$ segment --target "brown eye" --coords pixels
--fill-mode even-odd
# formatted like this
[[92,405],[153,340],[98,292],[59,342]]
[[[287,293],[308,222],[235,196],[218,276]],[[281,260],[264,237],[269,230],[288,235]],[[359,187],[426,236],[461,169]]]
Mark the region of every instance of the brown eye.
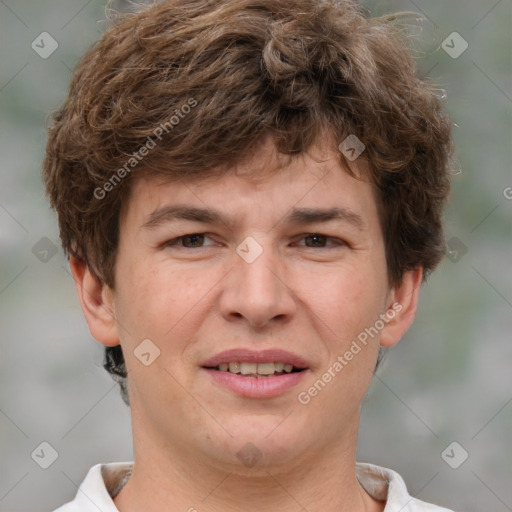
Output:
[[[183,243],[184,248],[185,247],[196,247],[201,246],[204,241],[204,235],[202,234],[189,234],[191,235],[186,235],[180,238]],[[186,242],[190,241],[190,245]]]
[[[342,240],[317,233],[312,233],[303,236],[302,240],[306,240],[305,244],[299,244],[310,248],[326,248],[346,245],[344,241]],[[326,245],[329,241],[330,245]]]
[[310,246],[315,247],[319,247],[319,246],[323,247],[327,241],[327,237],[323,235],[315,234],[310,234],[305,237],[305,240],[310,240],[312,245]]
[[211,239],[204,233],[194,233],[180,236],[169,241],[164,244],[165,247],[174,247],[191,249],[198,248],[206,247],[209,245],[215,245],[211,243],[204,246],[205,239]]

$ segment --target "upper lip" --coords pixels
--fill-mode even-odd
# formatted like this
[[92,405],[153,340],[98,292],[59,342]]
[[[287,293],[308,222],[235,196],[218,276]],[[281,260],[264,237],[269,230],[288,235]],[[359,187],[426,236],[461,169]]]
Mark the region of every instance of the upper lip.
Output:
[[255,351],[250,349],[238,348],[225,351],[219,353],[205,361],[202,365],[204,367],[216,367],[222,363],[239,362],[251,362],[255,363],[278,362],[287,364],[291,364],[295,367],[304,369],[309,367],[309,363],[302,357],[292,353],[279,349],[268,349],[259,351]]

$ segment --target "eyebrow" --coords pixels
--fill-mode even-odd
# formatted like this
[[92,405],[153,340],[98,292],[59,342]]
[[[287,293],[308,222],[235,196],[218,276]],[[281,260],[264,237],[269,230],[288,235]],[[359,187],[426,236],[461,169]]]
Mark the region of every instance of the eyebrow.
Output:
[[[212,224],[224,224],[231,229],[234,227],[234,219],[229,218],[217,211],[206,208],[193,207],[184,205],[168,205],[156,209],[149,215],[141,227],[146,228],[155,228],[160,225],[175,220],[186,220],[203,223]],[[358,214],[346,208],[336,207],[326,209],[308,208],[293,208],[280,222],[284,221],[285,223],[293,225],[300,225],[318,223],[324,223],[336,220],[342,221],[352,225],[359,230],[364,230],[366,225],[362,217]]]

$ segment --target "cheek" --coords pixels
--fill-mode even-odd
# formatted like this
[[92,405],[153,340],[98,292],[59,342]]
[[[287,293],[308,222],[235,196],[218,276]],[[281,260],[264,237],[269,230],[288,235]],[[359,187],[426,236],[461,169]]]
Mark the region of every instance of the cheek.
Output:
[[378,281],[377,275],[357,271],[337,275],[325,280],[321,289],[317,286],[314,295],[316,330],[323,340],[327,355],[319,369],[320,379],[327,383],[328,391],[322,394],[323,400],[332,401],[338,404],[358,403],[366,391],[373,376],[380,343],[380,333],[373,328],[384,311],[386,282],[382,275]]
[[[157,265],[153,267],[136,264],[128,266],[119,265],[119,272],[123,277],[116,304],[116,314],[120,322],[126,324],[129,339],[121,339],[126,343],[132,344],[141,339],[147,338],[154,339],[159,345],[164,346],[173,340],[182,339],[186,341],[188,330],[193,330],[197,323],[194,319],[206,314],[204,310],[207,304],[205,293],[213,284],[208,285],[208,276],[181,269],[172,269]],[[180,332],[180,336],[175,335]]]
[[386,277],[377,269],[363,269],[359,266],[347,266],[347,267],[322,274],[318,274],[303,281],[301,295],[307,305],[325,323],[325,329],[331,331],[331,335],[335,340],[339,339],[339,334],[343,334],[342,338],[355,334],[369,325],[374,323],[379,314],[383,311],[386,286]]

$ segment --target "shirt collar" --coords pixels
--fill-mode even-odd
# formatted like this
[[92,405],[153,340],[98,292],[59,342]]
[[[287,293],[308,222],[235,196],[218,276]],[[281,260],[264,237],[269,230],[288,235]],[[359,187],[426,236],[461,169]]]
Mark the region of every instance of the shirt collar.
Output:
[[[119,512],[114,503],[113,499],[121,489],[128,479],[133,467],[133,462],[117,462],[119,463],[98,464],[92,467],[81,485],[73,501],[61,507],[53,512],[89,512],[92,504],[94,509],[103,512]],[[452,512],[447,509],[438,507],[411,497],[401,476],[393,470],[367,463],[356,463],[356,477],[363,488],[375,499],[386,502],[384,512]]]

